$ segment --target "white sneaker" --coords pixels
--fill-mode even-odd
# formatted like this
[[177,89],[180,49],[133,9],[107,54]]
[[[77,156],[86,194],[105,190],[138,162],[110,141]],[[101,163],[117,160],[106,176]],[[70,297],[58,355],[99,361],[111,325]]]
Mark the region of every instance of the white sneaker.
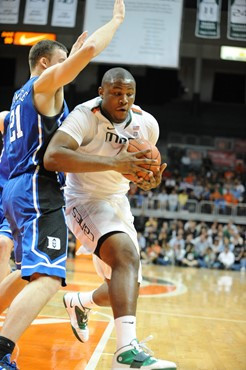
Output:
[[134,339],[130,344],[130,345],[122,347],[114,354],[112,366],[112,370],[125,369],[127,368],[147,370],[176,370],[177,368],[176,364],[172,362],[163,360],[156,359],[147,352],[149,352],[148,348],[144,345],[144,341],[139,343]]
[[74,334],[79,341],[84,342],[88,341],[89,337],[88,318],[89,312],[90,314],[90,309],[86,307],[84,307],[80,301],[79,297],[79,293],[66,293],[63,298],[63,302],[68,314],[70,318],[71,326]]

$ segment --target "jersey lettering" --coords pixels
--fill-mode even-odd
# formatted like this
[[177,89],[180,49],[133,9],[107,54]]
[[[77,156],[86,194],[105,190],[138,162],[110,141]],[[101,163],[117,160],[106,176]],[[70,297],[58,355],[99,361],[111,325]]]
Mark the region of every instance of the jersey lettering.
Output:
[[17,105],[15,109],[11,111],[10,120],[10,129],[11,133],[10,138],[10,142],[13,142],[17,139],[23,136],[23,132],[21,128],[20,117],[20,105]]

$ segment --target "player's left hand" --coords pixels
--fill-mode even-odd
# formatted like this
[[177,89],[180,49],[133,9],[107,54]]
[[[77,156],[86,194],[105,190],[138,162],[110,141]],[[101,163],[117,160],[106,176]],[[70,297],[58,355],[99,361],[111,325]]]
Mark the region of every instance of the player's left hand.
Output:
[[159,186],[162,180],[162,175],[168,164],[164,163],[160,166],[160,170],[154,174],[153,175],[153,171],[149,176],[149,180],[145,180],[142,178],[139,179],[136,183],[138,187],[145,191],[155,188]]

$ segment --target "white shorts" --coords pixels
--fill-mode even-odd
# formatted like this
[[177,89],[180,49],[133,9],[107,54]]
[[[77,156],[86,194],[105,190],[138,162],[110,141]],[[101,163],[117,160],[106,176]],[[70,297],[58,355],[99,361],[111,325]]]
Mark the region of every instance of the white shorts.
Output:
[[[113,196],[109,199],[98,199],[84,200],[79,198],[73,199],[66,198],[66,213],[67,223],[69,228],[82,245],[77,252],[77,254],[91,254],[95,251],[99,239],[104,235],[111,232],[116,231],[124,232],[129,236],[138,252],[139,254],[139,247],[137,237],[137,233],[133,223],[134,218],[131,212],[129,202],[126,196]],[[111,268],[99,258],[95,255],[93,255],[93,261],[97,274],[103,278],[111,279]],[[142,278],[141,268],[141,264],[140,262],[138,281],[141,282]]]

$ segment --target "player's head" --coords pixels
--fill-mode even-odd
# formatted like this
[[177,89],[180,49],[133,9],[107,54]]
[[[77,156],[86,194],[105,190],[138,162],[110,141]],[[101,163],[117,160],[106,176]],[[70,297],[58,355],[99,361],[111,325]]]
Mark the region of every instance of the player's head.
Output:
[[32,46],[29,52],[29,64],[31,72],[39,66],[41,71],[53,65],[64,61],[67,57],[68,50],[64,45],[57,41],[51,40],[43,40]]
[[136,93],[136,83],[134,78],[130,72],[123,68],[117,67],[109,70],[105,73],[102,79],[101,85],[98,90],[99,94],[102,99],[102,103],[101,106],[104,113],[112,122],[117,123],[121,123],[127,119],[129,110],[134,102]]

